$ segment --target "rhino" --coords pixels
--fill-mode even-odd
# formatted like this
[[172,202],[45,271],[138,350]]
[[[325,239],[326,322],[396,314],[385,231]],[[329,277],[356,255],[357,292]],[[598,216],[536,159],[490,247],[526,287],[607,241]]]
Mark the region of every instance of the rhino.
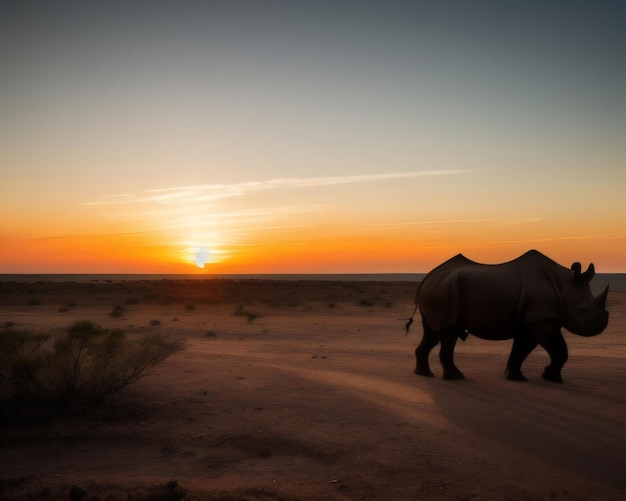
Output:
[[464,374],[454,365],[454,349],[458,338],[465,340],[469,334],[488,340],[514,340],[504,375],[508,380],[527,381],[521,370],[523,362],[539,343],[550,355],[550,364],[543,370],[543,380],[562,382],[561,370],[568,357],[568,350],[560,328],[585,337],[598,335],[607,327],[609,315],[605,308],[609,287],[596,297],[592,295],[589,283],[596,272],[592,263],[584,273],[577,262],[567,269],[536,250],[532,250],[509,262],[495,265],[479,264],[459,254],[433,269],[418,286],[415,300],[416,308],[406,326],[407,332],[419,307],[422,316],[423,336],[415,351],[417,375],[433,377],[429,364],[429,354],[436,345],[441,343],[439,355],[444,379],[455,380],[464,379]]

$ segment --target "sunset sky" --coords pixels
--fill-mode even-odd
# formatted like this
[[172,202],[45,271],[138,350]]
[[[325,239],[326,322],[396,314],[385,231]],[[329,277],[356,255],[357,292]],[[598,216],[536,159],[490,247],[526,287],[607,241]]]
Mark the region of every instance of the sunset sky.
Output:
[[534,247],[563,264],[594,262],[598,272],[626,272],[626,15],[623,1],[532,0],[332,1],[58,1],[0,0],[0,273],[336,273],[423,272],[457,253],[488,263],[507,261]]

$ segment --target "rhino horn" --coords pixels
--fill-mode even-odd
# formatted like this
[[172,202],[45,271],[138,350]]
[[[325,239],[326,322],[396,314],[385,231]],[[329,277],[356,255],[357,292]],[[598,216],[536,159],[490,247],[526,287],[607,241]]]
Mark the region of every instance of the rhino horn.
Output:
[[605,309],[605,308],[607,297],[609,290],[609,286],[607,285],[603,292],[594,298],[594,302],[597,306],[603,310]]

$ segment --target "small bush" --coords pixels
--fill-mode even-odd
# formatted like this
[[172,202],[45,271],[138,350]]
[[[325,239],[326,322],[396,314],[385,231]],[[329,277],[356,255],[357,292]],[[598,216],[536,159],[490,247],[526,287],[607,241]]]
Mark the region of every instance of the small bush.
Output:
[[29,305],[34,306],[36,306],[41,305],[41,301],[37,298],[31,298],[29,301]]
[[24,331],[5,330],[0,336],[0,399],[25,399],[62,404],[78,401],[98,401],[147,375],[147,370],[183,348],[178,342],[168,340],[159,334],[128,339],[123,331],[118,329],[105,329],[90,321],[78,321],[69,327],[65,336],[52,341],[49,335]]
[[124,315],[124,310],[122,306],[116,305],[110,313],[110,316],[114,318],[119,318]]
[[40,351],[41,346],[49,340],[50,336],[29,331],[15,331],[7,329],[0,334],[0,396],[7,394],[27,394],[33,392],[38,385],[36,374],[45,366],[45,358]]
[[150,323],[151,326],[159,326],[161,324],[160,320],[151,320]]
[[263,316],[263,315],[257,313],[246,311],[244,309],[244,305],[239,305],[236,310],[233,314],[233,316],[242,316],[247,318],[248,323],[252,323],[255,319],[264,317]]

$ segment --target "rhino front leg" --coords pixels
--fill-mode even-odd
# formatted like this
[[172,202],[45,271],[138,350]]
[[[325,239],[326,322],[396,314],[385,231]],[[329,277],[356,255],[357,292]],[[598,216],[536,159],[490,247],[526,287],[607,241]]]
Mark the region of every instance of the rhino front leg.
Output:
[[521,367],[524,361],[527,357],[534,349],[538,343],[534,336],[529,332],[524,330],[519,332],[515,335],[512,348],[505,373],[506,379],[516,381],[528,381],[521,371]]
[[560,330],[557,330],[544,341],[540,343],[548,353],[551,359],[551,363],[545,368],[542,376],[544,380],[562,383],[561,369],[568,359],[568,351],[566,343]]

